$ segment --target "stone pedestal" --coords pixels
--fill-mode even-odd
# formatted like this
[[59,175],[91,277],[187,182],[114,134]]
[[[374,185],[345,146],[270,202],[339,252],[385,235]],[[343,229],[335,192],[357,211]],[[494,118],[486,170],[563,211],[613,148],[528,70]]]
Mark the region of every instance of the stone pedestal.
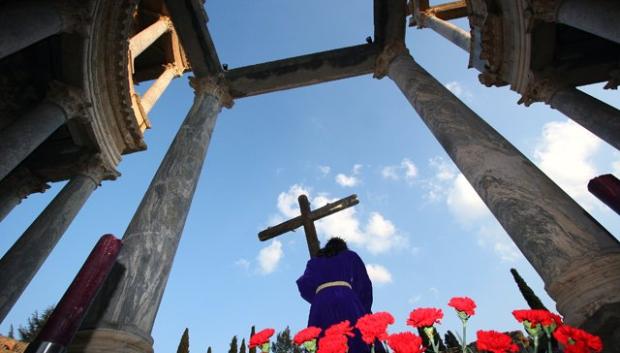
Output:
[[62,236],[88,198],[106,174],[106,170],[97,164],[87,166],[71,179],[25,232],[0,260],[0,283],[5,283],[0,288],[0,322],[4,319],[10,310]]
[[[511,144],[415,62],[408,53],[402,53],[390,62],[388,75],[397,85],[445,150],[525,256],[544,280],[548,293],[557,301],[558,309],[569,323],[580,326],[589,320],[604,306],[620,304],[620,243]],[[606,336],[602,339],[609,345],[613,344],[614,336]]]
[[[123,239],[123,248],[115,269],[95,300],[82,326],[80,336],[91,336],[82,348],[72,347],[71,352],[152,352],[152,339],[150,335],[159,306],[200,174],[217,116],[222,106],[231,103],[227,94],[218,84],[214,78],[193,79],[192,84],[196,91],[194,103],[164,158],[127,229]],[[128,349],[128,339],[132,341]]]

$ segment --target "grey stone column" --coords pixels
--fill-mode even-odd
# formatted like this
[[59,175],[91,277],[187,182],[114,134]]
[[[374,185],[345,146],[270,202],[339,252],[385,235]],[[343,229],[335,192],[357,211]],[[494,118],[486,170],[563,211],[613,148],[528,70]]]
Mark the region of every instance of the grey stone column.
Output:
[[22,200],[32,193],[39,192],[43,192],[50,187],[42,180],[35,176],[26,168],[19,167],[0,183],[0,221],[2,221]]
[[86,163],[81,169],[64,187],[39,216],[0,260],[0,283],[5,283],[0,288],[0,322],[4,319],[10,310],[62,236],[90,195],[101,181],[103,177],[111,173],[100,164],[98,158]]
[[470,34],[466,31],[455,25],[447,21],[442,20],[431,14],[421,13],[419,17],[422,26],[425,27],[430,28],[451,42],[469,53],[470,51]]
[[68,120],[77,116],[83,117],[87,115],[88,104],[82,97],[80,91],[62,84],[53,84],[46,99],[27,114],[19,118],[0,132],[0,180],[3,179],[55,131]]
[[217,80],[209,78],[191,80],[196,93],[193,105],[159,167],[123,237],[123,248],[117,262],[116,270],[111,274],[94,303],[69,352],[152,352],[153,341],[150,335],[159,306],[200,174],[217,117],[223,105],[230,106],[232,101],[226,91],[218,85]]
[[0,7],[0,59],[12,54],[33,44],[41,40],[69,29],[75,25],[72,16],[59,7],[56,1],[17,1],[7,2]]
[[557,22],[578,28],[614,42],[620,43],[620,26],[618,25],[620,17],[620,1],[614,0],[564,0],[560,2],[557,12]]
[[[570,324],[581,325],[596,317],[601,318],[603,306],[620,304],[620,245],[616,239],[567,195],[531,162],[496,131],[414,61],[408,53],[401,53],[391,61],[388,75],[397,85],[445,150],[544,281],[548,292],[557,302],[558,309]],[[612,317],[620,312],[608,313]]]

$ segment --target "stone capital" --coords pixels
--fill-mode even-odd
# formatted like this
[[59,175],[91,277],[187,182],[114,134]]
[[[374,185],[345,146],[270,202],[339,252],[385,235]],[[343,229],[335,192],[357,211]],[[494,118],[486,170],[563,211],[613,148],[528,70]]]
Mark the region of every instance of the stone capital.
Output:
[[555,299],[558,311],[564,316],[567,323],[574,326],[580,326],[603,306],[609,304],[620,303],[620,252],[616,251],[607,253],[599,254],[572,262],[570,266],[564,270],[562,274],[551,283],[546,285],[546,289],[550,296]]
[[556,22],[558,10],[562,0],[528,0],[528,6],[525,11],[525,16],[527,20],[534,19],[539,20],[547,22]]
[[76,174],[84,176],[89,178],[98,186],[100,185],[102,180],[115,180],[121,174],[113,168],[107,165],[100,154],[96,154],[85,157],[76,164]]
[[393,41],[387,43],[384,47],[382,52],[378,55],[375,63],[375,67],[373,77],[379,79],[383,78],[388,74],[389,68],[390,63],[398,56],[402,54],[409,55],[409,52],[405,45],[405,43],[401,41]]
[[54,4],[63,21],[63,30],[68,33],[75,33],[87,38],[92,22],[92,16],[90,12],[90,7],[80,0],[66,0],[64,1],[55,1]]
[[166,16],[160,16],[159,20],[164,22],[166,24],[168,31],[173,31],[175,30],[174,25],[170,17]]
[[518,103],[528,106],[535,102],[542,102],[549,104],[555,93],[566,86],[561,79],[556,76],[545,74],[539,74],[530,72],[527,85]]
[[165,70],[167,71],[170,70],[172,71],[175,77],[181,77],[184,72],[184,67],[183,67],[176,63],[170,63],[163,65]]
[[11,190],[11,193],[17,196],[21,199],[25,198],[29,195],[36,192],[41,193],[45,192],[50,187],[44,180],[33,174],[27,167],[18,167],[5,178],[0,185],[0,194],[3,190],[6,191]]
[[65,112],[67,120],[76,119],[84,119],[85,121],[89,121],[91,117],[91,111],[92,103],[88,101],[83,91],[82,90],[57,81],[51,81],[45,100],[48,102],[55,104],[62,108]]
[[211,95],[217,97],[222,105],[227,108],[231,108],[233,106],[234,102],[229,90],[228,86],[223,75],[219,74],[218,75],[198,78],[199,77],[190,77],[190,86],[193,88],[196,95],[203,94]]

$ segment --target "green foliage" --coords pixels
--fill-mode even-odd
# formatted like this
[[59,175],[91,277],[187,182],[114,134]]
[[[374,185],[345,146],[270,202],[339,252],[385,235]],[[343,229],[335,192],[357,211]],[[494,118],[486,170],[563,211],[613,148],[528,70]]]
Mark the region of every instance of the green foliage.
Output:
[[233,336],[232,341],[231,339],[230,347],[228,353],[238,353],[238,349],[237,336]]
[[246,353],[246,344],[245,339],[242,339],[241,345],[240,345],[239,349],[239,353]]
[[443,341],[436,328],[433,330],[434,342],[438,344],[439,352],[435,352],[430,344],[428,337],[424,331],[424,329],[419,327],[420,328],[417,328],[419,336],[422,338],[424,346],[428,347],[426,351],[424,352],[431,353],[437,353],[442,352],[446,350],[446,348]]
[[286,329],[276,335],[276,341],[272,345],[272,353],[301,353],[300,349],[292,340],[289,327],[286,327]]
[[12,323],[10,326],[10,327],[7,337],[13,339],[15,339],[14,334],[14,327]]
[[512,268],[510,271],[520,291],[527,303],[531,309],[538,309],[547,310],[543,303],[528,285],[525,281],[519,274],[516,269]]
[[32,342],[36,337],[52,313],[55,307],[51,306],[44,310],[42,314],[39,314],[38,311],[35,311],[28,320],[26,327],[20,325],[18,328],[18,332],[21,341],[28,342]]
[[188,328],[186,328],[183,333],[178,346],[177,353],[189,353],[189,337]]
[[208,353],[212,353],[212,349],[209,345],[207,352]]
[[[255,326],[252,326],[251,328],[251,332],[250,337],[251,337],[256,333],[255,328]],[[256,347],[254,347],[249,349],[249,353],[256,353],[257,351]]]

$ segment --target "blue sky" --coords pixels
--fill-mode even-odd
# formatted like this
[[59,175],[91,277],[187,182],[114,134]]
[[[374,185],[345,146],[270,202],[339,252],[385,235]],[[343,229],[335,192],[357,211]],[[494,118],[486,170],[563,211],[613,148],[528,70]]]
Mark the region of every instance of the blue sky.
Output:
[[[451,296],[470,295],[480,306],[470,325],[471,329],[517,329],[509,311],[525,307],[508,270],[515,266],[550,308],[554,306],[545,293],[540,279],[475,194],[391,80],[376,80],[366,76],[239,100],[220,115],[153,332],[156,352],[174,351],[183,329],[189,327],[192,352],[225,351],[232,336],[248,337],[250,326],[300,329],[305,326],[309,306],[299,297],[294,281],[303,271],[308,255],[302,230],[262,243],[257,240],[257,231],[295,214],[296,194],[307,191],[315,209],[323,202],[357,193],[361,204],[317,224],[321,239],[333,235],[344,236],[370,267],[375,286],[374,311],[390,310],[398,320],[393,330],[402,330],[408,311],[419,306],[439,306],[447,313],[441,329],[459,329],[458,321],[446,304]],[[620,175],[620,153],[540,102],[528,108],[515,104],[520,96],[506,88],[487,88],[478,83],[476,71],[467,70],[468,55],[431,31],[408,28],[407,43],[414,58],[546,172],[617,237],[620,232],[620,219],[587,192],[586,183],[591,177],[610,172]],[[100,235],[108,232],[121,236],[192,101],[192,91],[185,77],[174,81],[150,114],[153,128],[146,132],[147,151],[125,156],[119,167],[122,176],[115,182],[105,182],[91,198],[1,326],[0,332],[7,332],[9,324],[23,324],[30,313],[57,302]],[[211,30],[221,61],[231,68],[308,53],[364,43],[372,31],[372,1],[282,1],[210,0],[207,4]],[[7,250],[64,184],[56,183],[45,193],[30,196],[0,224],[0,252]],[[620,106],[619,93],[596,86],[584,88],[587,92],[615,106]]]

